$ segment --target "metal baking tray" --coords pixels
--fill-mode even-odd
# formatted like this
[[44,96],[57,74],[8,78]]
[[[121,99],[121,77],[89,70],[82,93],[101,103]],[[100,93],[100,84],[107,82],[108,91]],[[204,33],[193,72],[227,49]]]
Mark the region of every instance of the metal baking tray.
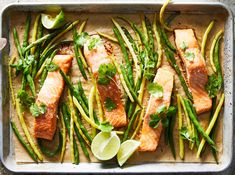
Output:
[[[181,11],[182,13],[209,14],[221,13],[226,14],[224,41],[224,81],[225,97],[223,131],[223,154],[221,158],[221,162],[218,165],[213,163],[188,163],[184,162],[180,163],[150,163],[133,165],[128,165],[123,168],[118,167],[117,164],[105,163],[81,163],[78,165],[74,165],[71,163],[66,163],[62,164],[58,163],[49,163],[37,164],[33,163],[29,164],[17,164],[14,158],[14,153],[12,139],[12,132],[9,124],[10,112],[10,107],[9,103],[10,95],[8,84],[7,71],[7,61],[10,48],[9,43],[1,53],[0,76],[0,98],[1,102],[0,109],[0,145],[1,161],[7,169],[14,172],[33,173],[39,172],[62,173],[151,173],[174,172],[216,172],[224,170],[230,165],[232,158],[233,126],[233,17],[229,8],[225,5],[221,3],[203,2],[183,2],[177,1],[168,6],[168,11]],[[11,4],[4,8],[1,15],[0,32],[2,37],[9,38],[9,18],[8,14],[12,11],[31,11],[38,12],[44,10],[49,7],[61,7],[66,11],[75,11],[85,13],[125,13],[144,12],[148,13],[153,12],[159,12],[162,3],[153,0],[145,1],[130,1],[123,2],[116,1],[108,2],[103,0],[98,2],[73,2],[55,3],[19,3]]]

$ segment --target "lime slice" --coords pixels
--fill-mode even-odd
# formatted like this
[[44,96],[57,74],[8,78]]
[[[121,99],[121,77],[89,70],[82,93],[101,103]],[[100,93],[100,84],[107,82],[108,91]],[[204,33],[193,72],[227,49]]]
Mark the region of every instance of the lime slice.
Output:
[[117,155],[118,164],[121,166],[123,165],[138,148],[140,144],[140,142],[135,140],[128,140],[122,143],[118,152]]
[[118,136],[117,137],[116,132],[100,132],[100,133],[96,135],[91,144],[91,150],[95,157],[100,160],[108,160],[114,157],[117,153],[120,147],[120,140]]
[[44,27],[48,29],[56,29],[60,27],[64,24],[65,20],[64,19],[64,13],[65,12],[61,11],[60,12],[54,19],[51,15],[45,14],[41,14],[41,21]]

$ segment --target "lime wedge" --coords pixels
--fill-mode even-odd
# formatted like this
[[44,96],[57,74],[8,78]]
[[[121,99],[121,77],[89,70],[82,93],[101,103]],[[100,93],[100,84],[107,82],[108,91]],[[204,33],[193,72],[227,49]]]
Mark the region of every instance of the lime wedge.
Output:
[[123,165],[138,148],[140,144],[140,142],[135,140],[128,140],[122,143],[118,152],[117,155],[118,164],[121,166]]
[[95,136],[91,144],[91,150],[95,157],[100,160],[108,160],[113,158],[117,153],[120,147],[120,140],[118,136],[117,137],[116,132],[101,132]]
[[48,29],[56,29],[60,27],[64,24],[65,20],[64,17],[64,13],[65,12],[61,11],[60,12],[54,19],[51,15],[45,14],[41,14],[41,21],[44,27]]

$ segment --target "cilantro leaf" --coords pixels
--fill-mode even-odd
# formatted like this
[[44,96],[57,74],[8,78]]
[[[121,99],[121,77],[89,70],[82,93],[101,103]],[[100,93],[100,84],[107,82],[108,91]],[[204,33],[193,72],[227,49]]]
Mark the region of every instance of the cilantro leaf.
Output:
[[185,57],[188,61],[193,61],[195,57],[195,54],[192,52],[188,52],[190,51],[187,52],[186,51],[184,55]]
[[31,114],[35,117],[39,117],[38,116],[45,113],[46,111],[46,105],[45,104],[41,104],[39,107],[36,103],[34,103],[30,106],[30,110]]
[[106,110],[110,112],[111,111],[114,109],[116,109],[117,105],[116,104],[111,98],[107,97],[105,100],[104,105],[105,103],[105,108],[108,109]]
[[104,85],[105,85],[109,84],[111,79],[113,78],[116,73],[116,69],[114,65],[110,63],[106,64],[101,64],[98,71],[99,75],[98,73],[98,83]]
[[99,126],[102,132],[111,132],[114,127],[108,122],[102,122]]
[[194,139],[190,137],[190,134],[187,128],[188,127],[182,126],[184,127],[181,127],[180,131],[180,135],[183,139],[193,142],[194,140]]
[[162,98],[163,96],[163,90],[162,86],[156,83],[150,83],[147,88],[149,93],[154,96],[158,98]]
[[157,113],[153,114],[151,114],[150,117],[151,121],[150,119],[149,126],[153,128],[157,128],[159,123],[161,119]]
[[101,39],[96,37],[92,37],[94,38],[91,38],[89,42],[88,49],[90,50],[94,49],[97,45],[101,43]]
[[157,108],[157,113],[160,114],[165,113],[167,109],[167,108],[165,104],[162,105]]
[[59,68],[59,66],[53,62],[50,62],[46,67],[49,72],[53,72],[58,70]]
[[30,107],[32,103],[34,103],[35,100],[34,97],[30,96],[25,90],[20,89],[17,94],[17,98],[19,98],[20,102],[23,107]]
[[78,35],[75,41],[75,42],[79,48],[83,47],[85,43],[90,37],[88,33],[87,32],[83,32],[79,35]]
[[183,41],[180,45],[180,48],[184,51],[188,48],[188,44],[187,43]]
[[156,113],[150,115],[150,119],[149,126],[153,128],[157,128],[160,121],[161,121],[161,122],[163,126],[163,127],[167,128],[169,125],[169,118],[176,114],[176,108],[173,106],[171,106],[167,109],[166,105],[162,104],[164,105],[159,106],[156,112]]
[[209,97],[213,98],[214,97],[216,96],[222,85],[222,82],[218,80],[217,76],[214,74],[212,74],[212,75],[208,77],[208,81],[205,87],[208,93],[209,93]]

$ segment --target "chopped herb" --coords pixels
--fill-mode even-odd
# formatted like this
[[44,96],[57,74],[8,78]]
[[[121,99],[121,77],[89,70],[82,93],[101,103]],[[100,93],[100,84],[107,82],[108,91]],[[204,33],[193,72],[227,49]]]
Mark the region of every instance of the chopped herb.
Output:
[[188,47],[187,43],[183,41],[180,45],[180,47],[184,52]]
[[114,109],[116,109],[117,105],[116,104],[111,98],[107,97],[105,100],[105,108],[108,109],[106,110],[110,112],[111,111]]
[[89,42],[88,49],[90,50],[94,49],[97,45],[101,43],[101,39],[96,37],[92,37],[94,38],[91,38]]
[[101,64],[98,71],[99,75],[98,73],[98,83],[104,85],[105,85],[109,84],[111,79],[113,78],[116,73],[116,69],[114,65],[110,63],[108,64]]
[[32,103],[34,103],[35,100],[34,97],[30,96],[25,90],[20,89],[17,94],[17,98],[19,98],[20,102],[23,107],[30,107]]
[[99,126],[102,132],[111,132],[114,127],[108,122],[104,122],[99,125]]
[[49,72],[53,72],[58,70],[59,68],[59,66],[53,62],[50,62],[46,67]]
[[157,108],[157,113],[160,114],[165,113],[167,109],[167,108],[165,104],[162,105]]
[[46,105],[45,104],[41,104],[39,107],[36,103],[34,103],[30,106],[30,110],[31,114],[35,117],[39,117],[38,116],[45,113],[46,111]]
[[149,126],[153,128],[157,128],[160,120],[162,119],[158,116],[160,115],[156,113],[155,114],[151,114],[150,117],[151,121],[150,119]]
[[162,86],[156,83],[150,83],[147,88],[149,93],[154,96],[158,98],[162,98],[163,96],[163,90]]
[[222,82],[218,80],[217,76],[214,74],[212,74],[212,75],[208,77],[208,81],[205,87],[207,91],[208,92],[210,97],[213,98],[216,96],[222,85]]
[[186,51],[184,55],[185,57],[188,61],[193,61],[195,57],[195,54],[192,52],[188,52],[190,51],[187,52]]
[[86,32],[82,32],[79,36],[78,34],[78,38],[77,36],[75,43],[76,41],[76,43],[79,48],[83,47],[85,43],[90,37],[88,33]]
[[194,142],[194,139],[190,137],[190,134],[187,128],[188,127],[183,126],[182,128],[181,126],[180,132],[180,136],[184,139],[189,141]]
[[149,126],[153,128],[157,128],[160,121],[161,121],[162,125],[166,128],[169,127],[169,121],[170,117],[174,116],[176,113],[176,108],[174,106],[170,106],[167,110],[167,107],[165,105],[161,105],[157,110],[156,113],[150,115],[150,119]]

